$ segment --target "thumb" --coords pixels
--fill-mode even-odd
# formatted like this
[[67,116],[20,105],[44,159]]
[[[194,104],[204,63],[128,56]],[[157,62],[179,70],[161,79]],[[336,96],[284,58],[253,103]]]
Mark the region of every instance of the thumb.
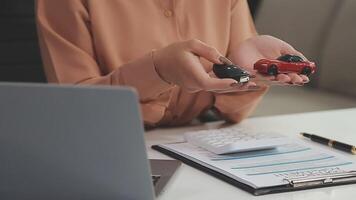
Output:
[[304,59],[302,60],[308,60],[302,53],[298,51],[290,45],[287,43],[286,43],[282,46],[281,50],[281,54],[287,54],[296,55],[302,58]]
[[195,54],[200,57],[202,57],[209,61],[213,63],[219,64],[223,64],[219,59],[220,57],[224,57],[223,56],[217,49],[206,44],[199,40],[195,39],[185,42],[191,52]]

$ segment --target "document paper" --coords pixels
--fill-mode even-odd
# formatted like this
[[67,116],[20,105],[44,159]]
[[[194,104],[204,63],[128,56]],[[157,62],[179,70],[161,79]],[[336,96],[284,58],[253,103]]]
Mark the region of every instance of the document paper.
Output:
[[192,145],[188,143],[178,143],[159,145],[160,146],[189,159],[204,166],[212,169],[230,177],[238,181],[251,186],[256,189],[266,187],[285,185],[289,183],[286,179],[294,178],[309,177],[355,170],[356,166],[353,160],[333,151],[320,148],[302,141],[291,141],[274,149],[238,153],[223,155],[217,155],[198,147]]

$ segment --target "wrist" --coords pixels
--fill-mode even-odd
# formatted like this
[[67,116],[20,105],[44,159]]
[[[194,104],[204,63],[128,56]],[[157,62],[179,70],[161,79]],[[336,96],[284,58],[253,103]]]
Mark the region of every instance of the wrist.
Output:
[[162,74],[157,66],[156,58],[155,53],[156,55],[156,49],[152,49],[151,52],[151,57],[153,66],[156,73],[161,80],[170,85],[174,85],[174,84],[167,80],[162,76]]
[[152,55],[149,53],[144,56],[131,62],[125,64],[119,67],[112,76],[117,79],[116,83],[120,85],[124,85],[134,87],[139,92],[140,98],[142,101],[154,99],[163,93],[174,87],[164,81],[163,81],[156,71],[152,59]]

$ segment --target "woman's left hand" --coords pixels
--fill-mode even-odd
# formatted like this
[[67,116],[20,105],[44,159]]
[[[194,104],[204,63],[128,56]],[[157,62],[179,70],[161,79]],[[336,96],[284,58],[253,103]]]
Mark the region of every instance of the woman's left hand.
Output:
[[[270,59],[275,59],[280,56],[286,54],[297,55],[301,57],[306,60],[305,56],[293,48],[292,46],[285,42],[272,36],[263,35],[253,37],[241,43],[236,49],[232,49],[228,56],[232,61],[232,62],[245,69],[255,75],[253,68],[254,63],[261,59],[265,58]],[[264,77],[272,81],[277,81],[283,84],[287,83],[297,85],[302,85],[305,83],[309,82],[309,78],[304,75],[299,75],[296,73],[291,73],[287,74],[279,74],[276,76],[270,76]]]

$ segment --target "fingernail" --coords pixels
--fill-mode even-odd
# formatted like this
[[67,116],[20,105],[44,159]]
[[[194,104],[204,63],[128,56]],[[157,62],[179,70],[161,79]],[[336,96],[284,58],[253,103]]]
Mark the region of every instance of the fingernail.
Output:
[[227,58],[223,56],[221,56],[218,58],[219,60],[222,64],[231,65],[233,64],[232,61],[231,61]]

